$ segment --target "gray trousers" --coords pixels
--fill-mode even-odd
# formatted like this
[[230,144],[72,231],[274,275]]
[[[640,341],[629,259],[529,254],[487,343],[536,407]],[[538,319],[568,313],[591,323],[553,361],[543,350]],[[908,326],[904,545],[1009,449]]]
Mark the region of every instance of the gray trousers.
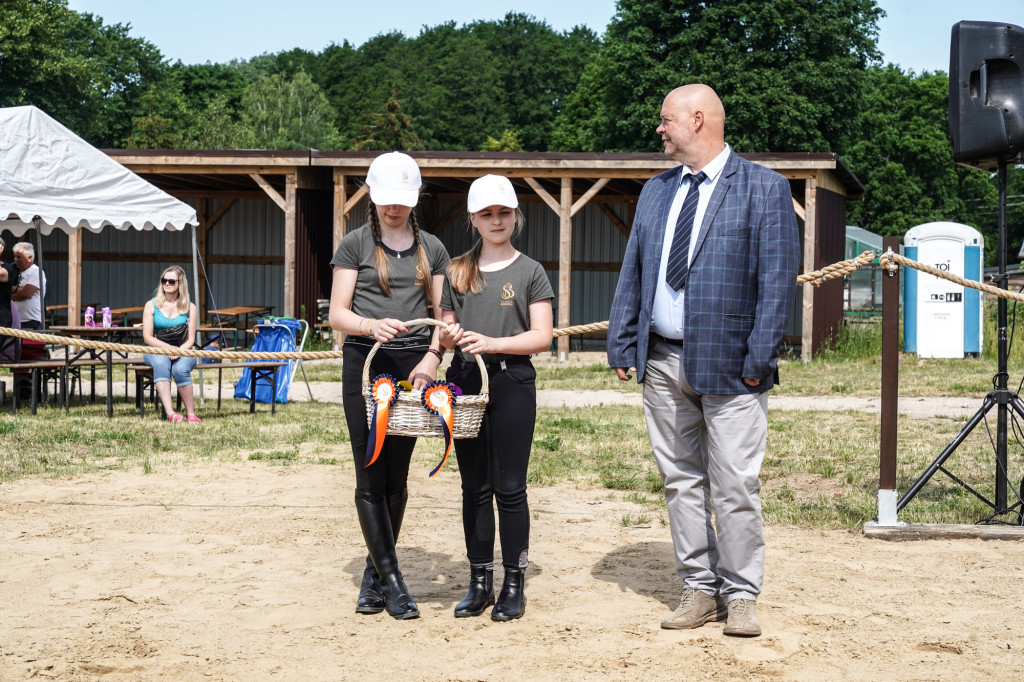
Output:
[[[658,341],[649,353],[643,390],[644,409],[651,443],[663,481],[678,572],[685,587],[700,590],[712,596],[721,595],[726,602],[738,598],[757,600],[763,583],[764,546],[759,473],[765,450],[767,427],[767,393],[734,395],[701,395],[695,392],[685,377],[680,349]],[[715,524],[712,520],[712,506],[715,511]]]

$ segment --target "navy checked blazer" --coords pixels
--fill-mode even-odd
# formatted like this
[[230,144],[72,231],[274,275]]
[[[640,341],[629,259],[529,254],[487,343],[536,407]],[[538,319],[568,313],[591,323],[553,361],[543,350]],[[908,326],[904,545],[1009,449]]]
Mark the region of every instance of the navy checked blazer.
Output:
[[[799,238],[788,180],[778,173],[748,161],[731,152],[710,199],[691,257],[686,287],[682,357],[687,381],[699,394],[730,395],[765,392],[774,386],[779,348],[783,340],[793,301],[800,258]],[[608,336],[608,359],[610,368],[637,368],[637,382],[643,382],[650,340],[652,311],[668,214],[680,182],[681,165],[652,178],[643,186],[610,314]],[[743,376],[762,380],[753,388],[742,381]]]

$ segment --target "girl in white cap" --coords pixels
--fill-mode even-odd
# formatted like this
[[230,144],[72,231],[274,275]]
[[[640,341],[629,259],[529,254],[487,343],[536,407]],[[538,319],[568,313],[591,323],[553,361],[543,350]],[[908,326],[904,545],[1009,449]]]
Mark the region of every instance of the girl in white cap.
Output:
[[[480,238],[469,252],[451,261],[441,302],[442,320],[451,326],[440,335],[445,346],[458,348],[446,378],[468,394],[478,393],[482,382],[476,361],[469,355],[482,354],[489,375],[490,397],[478,437],[455,441],[463,494],[462,515],[470,569],[470,584],[466,597],[455,606],[455,617],[478,616],[494,602],[491,618],[499,622],[520,618],[525,611],[524,574],[527,567],[530,521],[526,490],[527,472],[536,416],[536,373],[528,356],[549,349],[552,339],[552,288],[542,266],[517,250],[510,242],[524,222],[512,184],[506,177],[487,175],[471,183],[467,203],[470,221]],[[495,604],[493,584],[495,525],[494,506],[497,502],[504,581]]]
[[364,362],[375,341],[383,344],[371,363],[369,377],[387,374],[399,381],[408,380],[418,389],[435,379],[442,356],[436,327],[406,328],[401,321],[428,317],[428,304],[437,315],[448,254],[438,238],[420,229],[413,209],[418,201],[422,177],[414,160],[404,153],[392,152],[377,157],[370,166],[366,179],[371,199],[368,222],[343,238],[332,260],[334,271],[330,310],[331,327],[348,335],[344,344],[343,401],[355,464],[357,513],[368,553],[356,611],[371,614],[385,610],[396,619],[418,618],[419,611],[406,586],[398,566],[395,548],[407,501],[407,476],[416,438],[387,436],[378,457],[367,467],[367,443],[369,436],[361,381]]

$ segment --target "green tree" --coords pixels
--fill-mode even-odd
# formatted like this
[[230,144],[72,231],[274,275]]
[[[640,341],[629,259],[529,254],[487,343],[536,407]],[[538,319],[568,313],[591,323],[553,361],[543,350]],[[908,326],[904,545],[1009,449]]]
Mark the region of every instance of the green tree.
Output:
[[518,152],[523,151],[523,148],[519,132],[514,130],[506,129],[499,138],[489,137],[481,149],[481,151],[499,152]]
[[[500,104],[509,125],[517,131],[523,150],[544,151],[549,148],[555,120],[565,100],[577,87],[586,64],[596,56],[601,41],[589,28],[581,26],[560,34],[545,23],[525,14],[510,12],[500,21],[481,21],[470,24],[468,28],[472,35],[481,39],[491,52],[499,57],[495,63],[497,84],[501,87]],[[487,128],[488,135],[499,134],[500,130],[492,125]]]
[[414,132],[411,118],[401,111],[401,105],[397,91],[393,91],[385,104],[382,112],[370,116],[369,124],[361,129],[362,136],[354,143],[354,148],[358,150],[366,150],[407,151],[418,150],[423,148],[418,136]]
[[190,119],[193,123],[179,133],[177,145],[182,148],[205,149],[250,149],[258,147],[254,127],[243,121],[238,108],[231,106],[229,96],[223,93],[214,96],[205,108],[191,113]]
[[333,124],[334,112],[326,98],[309,76],[300,69],[291,80],[278,74],[264,77],[249,87],[242,97],[242,123],[252,129],[256,147],[270,149],[297,149],[310,148],[333,149],[341,147],[341,140]]
[[166,68],[160,53],[150,42],[128,36],[129,27],[118,24],[105,26],[99,18],[69,10],[65,0],[5,0],[0,6],[0,106],[36,105],[94,144],[101,146],[116,146],[132,131],[133,118],[144,111],[142,98],[151,84],[159,82]]
[[952,145],[948,130],[948,77],[943,73],[907,74],[894,65],[868,70],[868,84],[859,126],[863,136],[844,151],[844,157],[865,187],[865,201],[850,203],[847,221],[883,235],[900,236],[915,225],[936,220],[947,220],[971,224],[991,237],[994,226],[982,216],[994,205],[995,193],[987,174],[960,167],[954,163]]
[[420,57],[422,72],[418,87],[402,91],[407,93],[409,111],[427,149],[479,149],[486,139],[488,131],[498,132],[508,126],[508,112],[503,104],[503,94],[499,77],[498,58],[485,41],[466,28],[456,28],[453,21],[423,30],[415,43],[415,51]]
[[145,109],[143,113],[132,120],[134,124],[132,133],[124,140],[124,147],[149,149],[174,147],[177,138],[172,129],[173,121],[160,113],[161,105],[159,94],[155,85],[151,85],[141,99]]
[[569,98],[557,122],[555,139],[559,148],[592,151],[646,151],[660,148],[654,132],[662,99],[672,87],[701,81],[717,89],[727,111],[727,139],[739,152],[839,150],[858,133],[849,122],[857,120],[866,67],[878,61],[877,22],[882,12],[872,0],[622,0],[605,34],[603,50],[587,66],[578,89]]

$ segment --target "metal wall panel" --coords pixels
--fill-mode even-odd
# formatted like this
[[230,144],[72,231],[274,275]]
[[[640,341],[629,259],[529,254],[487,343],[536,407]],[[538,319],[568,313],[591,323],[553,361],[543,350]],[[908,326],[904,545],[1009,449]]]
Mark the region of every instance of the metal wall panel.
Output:
[[[140,306],[153,295],[160,272],[169,265],[181,265],[188,275],[190,295],[194,293],[191,258],[192,230],[176,231],[122,231],[109,227],[98,233],[84,232],[83,251],[121,255],[121,260],[103,261],[85,260],[82,269],[82,288],[83,304],[96,304],[113,308]],[[269,199],[238,199],[208,233],[208,254],[283,257],[284,237],[284,213]],[[275,315],[283,312],[283,265],[206,264],[205,266],[211,291],[210,308],[245,305],[273,305]],[[68,237],[59,230],[43,238],[44,269],[47,277],[46,305],[66,304],[68,287],[66,259],[47,259],[47,252],[67,253]],[[168,254],[168,260],[154,261],[137,259],[137,255]],[[208,213],[212,215],[222,205],[222,200],[209,200]],[[13,246],[9,232],[3,236]],[[188,255],[185,261],[172,257]],[[30,240],[34,242],[34,233],[29,233]]]

